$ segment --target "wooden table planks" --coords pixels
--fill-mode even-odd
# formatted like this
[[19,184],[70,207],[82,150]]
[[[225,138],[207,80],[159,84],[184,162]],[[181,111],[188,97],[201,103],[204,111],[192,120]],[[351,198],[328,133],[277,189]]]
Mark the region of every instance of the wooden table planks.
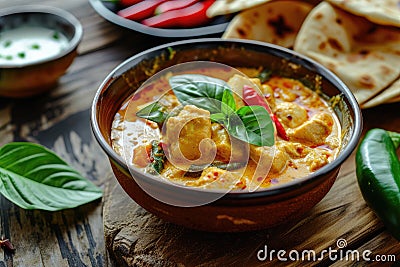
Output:
[[[93,97],[100,83],[113,68],[130,56],[145,48],[135,43],[136,34],[129,34],[124,30],[106,21],[93,10],[86,0],[54,1],[24,0],[8,1],[0,0],[0,8],[18,5],[34,4],[55,6],[68,10],[80,20],[83,26],[84,36],[78,50],[79,55],[54,90],[46,94],[28,99],[14,99],[0,98],[0,145],[13,141],[28,141],[40,143],[53,150],[75,168],[102,188],[107,174],[111,172],[107,159],[92,137],[89,119],[90,115],[89,110]],[[16,248],[15,254],[0,250],[0,266],[107,266],[102,216],[102,200],[73,209],[60,212],[28,211],[18,208],[0,195],[0,235],[10,239]]]
[[[56,6],[71,11],[81,22],[84,29],[84,36],[78,50],[79,55],[53,92],[29,99],[19,100],[0,98],[0,145],[13,141],[30,141],[40,143],[52,149],[83,174],[98,185],[106,189],[106,194],[102,201],[95,202],[73,209],[60,212],[26,211],[17,207],[4,198],[0,196],[0,234],[10,239],[17,249],[14,254],[0,250],[0,266],[121,266],[125,265],[138,266],[284,266],[289,263],[295,265],[329,265],[338,266],[367,265],[367,262],[332,262],[326,256],[318,262],[280,262],[276,258],[271,261],[258,261],[256,255],[266,244],[270,249],[301,250],[313,249],[318,253],[330,247],[335,250],[338,238],[346,239],[348,249],[371,250],[374,255],[395,255],[400,262],[400,244],[388,235],[383,226],[363,201],[355,180],[354,154],[343,165],[337,181],[327,196],[310,212],[308,217],[294,225],[247,233],[229,234],[200,232],[167,223],[148,213],[128,198],[112,177],[108,161],[92,137],[89,122],[89,110],[95,91],[107,74],[125,59],[146,48],[173,40],[146,36],[120,28],[107,22],[92,9],[87,0],[70,0],[66,1],[48,0],[16,0],[12,1],[0,0],[0,8],[14,5],[35,4]],[[380,127],[400,132],[399,104],[392,104],[364,111],[366,128]],[[108,251],[113,256],[110,264],[107,258]],[[124,214],[117,214],[116,210],[122,210]]]

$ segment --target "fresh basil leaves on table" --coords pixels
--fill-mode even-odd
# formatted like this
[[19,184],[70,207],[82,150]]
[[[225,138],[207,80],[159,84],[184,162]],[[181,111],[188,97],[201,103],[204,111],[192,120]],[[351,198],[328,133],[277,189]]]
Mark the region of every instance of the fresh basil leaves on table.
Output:
[[[211,120],[217,122],[226,126],[226,130],[233,136],[248,143],[258,146],[272,146],[274,143],[274,127],[268,111],[264,108],[260,106],[247,106],[237,109],[231,88],[226,82],[220,79],[198,74],[185,74],[173,76],[169,79],[169,83],[175,95],[182,104],[186,105],[190,104],[209,111],[211,115]],[[156,101],[135,113],[139,117],[148,119],[161,124],[167,117],[163,106]]]
[[76,207],[93,201],[102,197],[102,190],[91,182],[82,176],[59,157],[51,151],[38,144],[23,142],[15,142],[7,144],[0,148],[0,193],[9,200],[24,209],[38,209],[54,211]]

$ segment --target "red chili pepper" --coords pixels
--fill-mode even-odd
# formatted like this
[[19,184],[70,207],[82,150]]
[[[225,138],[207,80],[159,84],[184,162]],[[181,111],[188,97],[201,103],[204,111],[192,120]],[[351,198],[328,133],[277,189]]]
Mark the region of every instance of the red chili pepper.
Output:
[[210,20],[206,14],[207,9],[216,1],[214,0],[204,0],[206,1],[199,2],[187,7],[181,9],[173,10],[151,17],[146,19],[142,21],[143,24],[150,27],[164,28],[179,27],[193,27],[201,25],[206,23]]
[[4,238],[3,236],[0,240],[0,246],[10,251],[14,251],[15,249],[11,242],[10,243],[9,239],[4,239]]
[[118,15],[127,19],[138,21],[149,17],[153,15],[157,7],[162,3],[168,1],[166,0],[145,0],[133,5],[132,5],[117,12]]
[[284,128],[278,119],[276,115],[272,112],[270,108],[265,101],[252,87],[245,85],[244,84],[243,91],[243,99],[247,106],[248,105],[256,105],[264,107],[267,110],[271,117],[271,119],[274,123],[278,134],[282,139],[288,141],[289,139]]
[[173,1],[168,1],[158,6],[155,11],[155,14],[159,14],[174,10],[175,10],[187,7],[192,5],[199,1],[200,0],[171,0]]
[[117,0],[118,3],[123,6],[130,6],[138,3],[144,0]]

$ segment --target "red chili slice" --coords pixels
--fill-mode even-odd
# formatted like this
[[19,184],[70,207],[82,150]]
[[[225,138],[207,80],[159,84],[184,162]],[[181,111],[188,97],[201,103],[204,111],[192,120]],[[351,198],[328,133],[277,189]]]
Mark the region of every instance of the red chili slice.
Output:
[[168,1],[163,3],[156,8],[155,13],[155,14],[159,14],[174,10],[181,9],[192,5],[200,1],[198,0],[171,0],[173,1]]
[[139,21],[152,16],[157,7],[164,2],[168,1],[166,0],[145,0],[133,5],[132,5],[117,12],[118,15],[127,19],[133,20],[135,21]]
[[204,0],[206,1],[199,2],[187,7],[166,12],[146,19],[141,22],[143,24],[150,27],[164,28],[185,27],[193,27],[201,25],[207,23],[210,19],[206,14],[207,9],[216,1],[214,0]]
[[142,0],[121,0],[117,2],[119,3],[119,4],[123,6],[130,6],[138,3],[142,1],[145,2]]
[[270,108],[265,101],[252,87],[245,85],[244,84],[243,93],[243,99],[247,106],[248,105],[256,105],[264,107],[268,112],[270,114],[271,118],[275,125],[277,132],[278,136],[280,136],[283,140],[288,141],[289,139],[283,126],[280,122],[276,115],[272,112]]

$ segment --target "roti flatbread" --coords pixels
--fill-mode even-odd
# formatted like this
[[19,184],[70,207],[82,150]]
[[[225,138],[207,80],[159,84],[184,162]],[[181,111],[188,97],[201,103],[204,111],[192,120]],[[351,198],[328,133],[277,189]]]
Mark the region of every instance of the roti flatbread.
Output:
[[308,13],[309,13],[313,6],[310,4],[298,1],[273,1],[241,12],[233,18],[223,35],[222,38],[236,38],[256,40],[271,43],[290,48],[294,46],[294,41],[301,26]]
[[224,15],[238,12],[242,10],[257,6],[258,5],[263,4],[270,1],[271,0],[218,0],[210,6],[206,13],[209,18],[214,17],[220,15]]
[[362,16],[373,22],[384,25],[390,25],[400,27],[400,2],[397,0],[329,0],[327,1],[339,7],[344,10],[357,15]]
[[400,28],[390,27],[375,24],[364,18],[346,12],[334,7],[326,2],[322,2],[309,13],[302,26],[296,39],[293,50],[306,55],[316,60],[338,75],[352,91],[360,104],[365,102],[395,81],[400,76]]
[[400,100],[400,79],[399,79],[393,83],[390,87],[386,89],[381,93],[370,100],[366,102],[362,105],[362,108],[369,108],[382,104],[386,103],[390,103],[391,101],[395,102],[399,100]]
[[385,102],[386,103],[391,103],[400,102],[400,96],[393,98]]

